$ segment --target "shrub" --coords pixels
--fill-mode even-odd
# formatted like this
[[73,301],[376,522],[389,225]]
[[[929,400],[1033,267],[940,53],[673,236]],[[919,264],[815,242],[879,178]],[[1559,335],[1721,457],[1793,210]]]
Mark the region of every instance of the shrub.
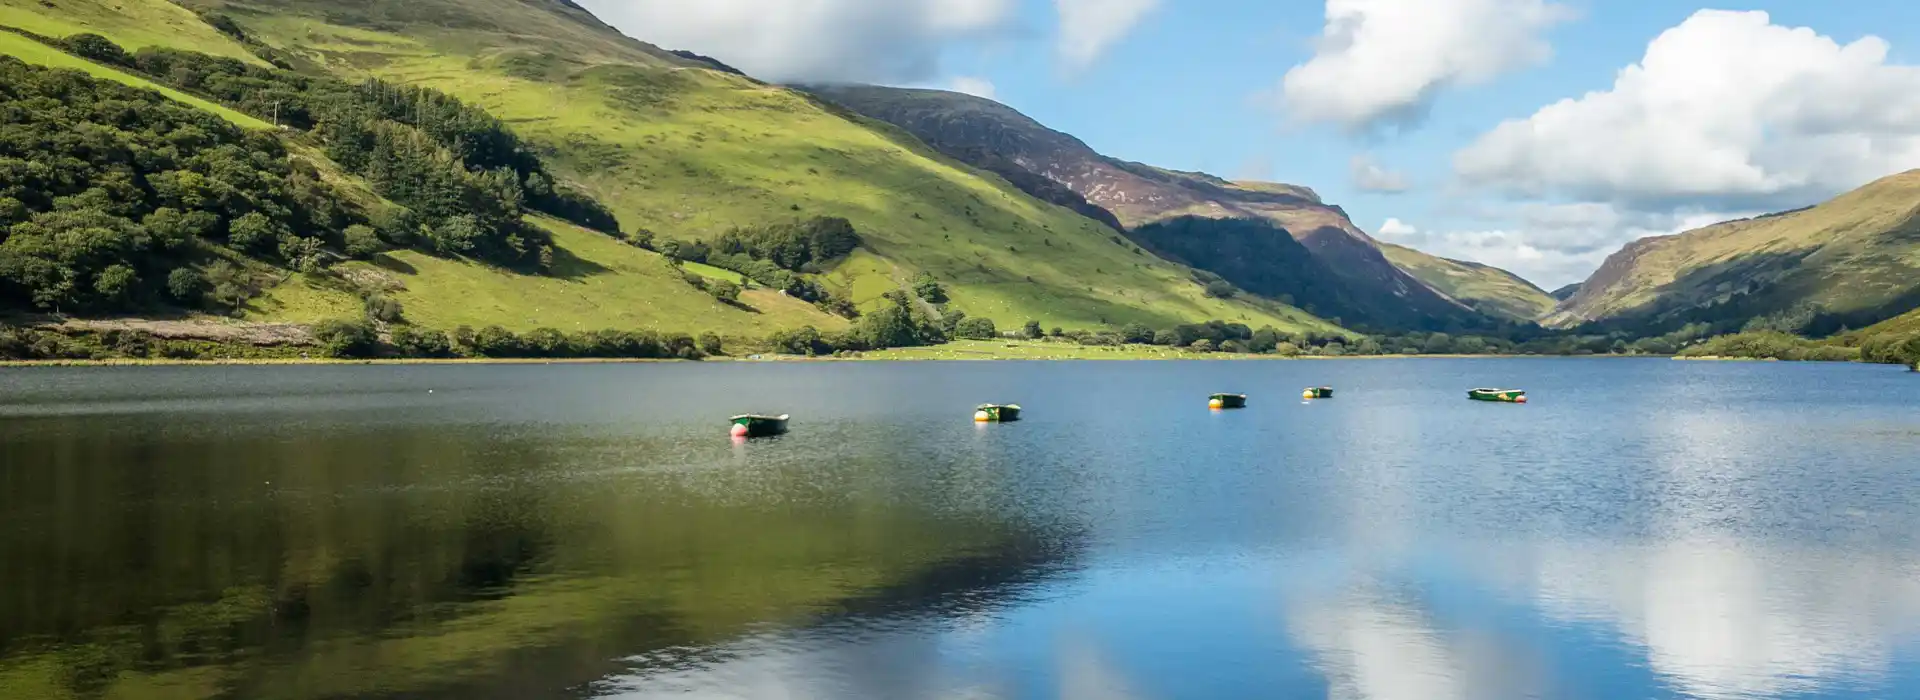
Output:
[[1023,337],[1030,339],[1038,339],[1044,336],[1041,324],[1036,320],[1029,320],[1024,324],[1022,333]]
[[517,356],[523,352],[521,340],[512,332],[498,325],[490,325],[479,330],[474,336],[471,346],[474,351],[482,356],[499,358]]
[[312,331],[323,352],[331,357],[344,358],[371,357],[377,349],[377,340],[373,327],[364,320],[333,319],[320,322],[314,326]]
[[942,304],[949,302],[948,292],[931,275],[923,273],[916,280],[913,287],[916,295],[929,303]]
[[1214,345],[1210,340],[1202,339],[1193,342],[1188,348],[1196,352],[1212,352],[1214,349]]
[[396,323],[402,320],[403,315],[401,303],[397,300],[377,294],[373,294],[366,297],[363,302],[364,310],[368,318],[377,321],[389,323]]
[[192,268],[183,267],[172,270],[167,276],[167,287],[169,294],[182,303],[192,304],[200,299],[204,292],[205,281],[202,275]]
[[796,329],[776,332],[769,336],[768,342],[778,353],[810,356],[832,351],[822,343],[821,333],[814,327],[809,325]]
[[1217,298],[1226,299],[1234,297],[1237,292],[1231,284],[1223,280],[1217,280],[1206,284],[1204,291],[1206,296],[1213,298]]
[[370,226],[362,224],[355,224],[345,228],[342,233],[345,253],[350,257],[358,259],[364,259],[369,258],[384,248],[377,232]]
[[392,343],[401,354],[408,357],[427,358],[438,358],[452,356],[452,346],[446,334],[439,331],[419,329],[403,326],[393,330],[391,335]]
[[726,280],[713,280],[706,285],[706,291],[718,300],[728,303],[736,303],[741,291],[740,285]]
[[983,317],[968,317],[956,324],[955,333],[958,337],[979,340],[986,340],[995,338],[998,334],[995,325],[991,319]]
[[698,340],[699,349],[706,355],[722,355],[724,349],[722,340],[716,333],[708,332],[701,335]]

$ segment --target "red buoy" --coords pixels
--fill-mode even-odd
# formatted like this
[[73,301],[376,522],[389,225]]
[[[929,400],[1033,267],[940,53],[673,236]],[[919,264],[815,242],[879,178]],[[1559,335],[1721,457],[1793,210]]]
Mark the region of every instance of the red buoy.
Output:
[[749,428],[744,424],[734,424],[731,429],[730,436],[737,437],[746,437],[749,432]]

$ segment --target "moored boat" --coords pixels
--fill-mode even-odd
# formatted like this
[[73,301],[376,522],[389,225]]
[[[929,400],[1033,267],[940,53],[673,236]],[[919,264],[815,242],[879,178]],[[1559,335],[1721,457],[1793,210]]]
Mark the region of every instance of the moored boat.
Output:
[[1302,395],[1304,399],[1328,399],[1333,398],[1334,393],[1332,387],[1311,387],[1304,390]]
[[1021,410],[1020,406],[1011,404],[1004,405],[992,404],[986,404],[978,407],[974,416],[975,422],[1011,422],[1019,420]]
[[1245,408],[1248,397],[1244,394],[1217,393],[1211,396],[1208,403],[1209,407],[1214,409],[1233,408]]
[[736,437],[763,437],[784,434],[788,430],[789,415],[772,416],[747,414],[735,416],[730,419],[732,424],[731,434]]
[[1527,403],[1525,390],[1479,388],[1468,391],[1470,399],[1480,401],[1516,403]]

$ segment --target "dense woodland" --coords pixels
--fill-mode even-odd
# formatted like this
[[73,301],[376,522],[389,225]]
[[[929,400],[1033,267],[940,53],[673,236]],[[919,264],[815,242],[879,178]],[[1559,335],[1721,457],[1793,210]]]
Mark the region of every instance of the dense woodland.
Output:
[[0,252],[0,306],[65,311],[105,312],[165,303],[198,308],[219,304],[205,271],[231,258],[254,257],[297,269],[316,266],[324,248],[345,246],[345,231],[360,218],[313,169],[290,160],[284,144],[272,135],[245,131],[210,114],[145,91],[95,79],[76,72],[43,69],[0,56]]
[[144,49],[136,53],[93,57],[135,70],[175,87],[205,95],[253,115],[319,137],[328,157],[353,173],[363,176],[378,194],[407,208],[407,212],[379,228],[393,245],[426,247],[438,252],[465,255],[507,266],[543,268],[550,264],[552,251],[544,233],[521,220],[527,210],[544,212],[591,229],[617,235],[619,223],[604,205],[557,182],[534,152],[503,123],[483,110],[431,89],[396,85],[372,79],[355,83],[247,65],[236,60],[174,50]]

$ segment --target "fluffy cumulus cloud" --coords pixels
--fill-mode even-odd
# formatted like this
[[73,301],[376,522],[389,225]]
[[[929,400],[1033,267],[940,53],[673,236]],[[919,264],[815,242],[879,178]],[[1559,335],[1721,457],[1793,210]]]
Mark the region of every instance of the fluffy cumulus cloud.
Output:
[[1511,271],[1548,290],[1586,279],[1606,258],[1631,241],[1648,236],[1672,234],[1755,214],[1751,212],[1712,212],[1695,210],[1663,213],[1636,212],[1598,203],[1555,204],[1525,203],[1484,216],[1483,225],[1426,230],[1396,218],[1389,219],[1376,230],[1379,238],[1444,257],[1479,262]]
[[1774,25],[1767,13],[1703,10],[1652,40],[1640,62],[1621,70],[1611,88],[1546,106],[1529,117],[1503,123],[1455,154],[1454,168],[1466,183],[1495,188],[1520,197],[1609,203],[1640,211],[1668,211],[1688,207],[1718,210],[1773,210],[1805,205],[1885,175],[1920,165],[1920,67],[1889,63],[1889,43],[1872,35],[1844,44],[1813,30]]
[[1350,177],[1355,188],[1362,191],[1377,193],[1400,193],[1410,189],[1403,174],[1384,167],[1365,154],[1353,156],[1350,162]]
[[684,48],[711,55],[760,78],[778,81],[848,81],[890,83],[921,82],[941,78],[940,55],[954,45],[991,36],[1007,28],[1018,0],[625,0],[581,0],[591,11],[631,36],[669,48]]
[[1423,116],[1432,97],[1445,88],[1484,82],[1499,75],[1545,61],[1552,51],[1541,35],[1548,28],[1572,16],[1567,8],[1541,0],[1327,0],[1325,26],[1312,59],[1287,71],[1280,90],[1285,106],[1297,120],[1337,123],[1358,130],[1390,123],[1411,123]]
[[1060,22],[1057,50],[1063,66],[1068,72],[1077,72],[1088,68],[1106,53],[1111,47],[1124,38],[1160,4],[1162,0],[1055,0]]

